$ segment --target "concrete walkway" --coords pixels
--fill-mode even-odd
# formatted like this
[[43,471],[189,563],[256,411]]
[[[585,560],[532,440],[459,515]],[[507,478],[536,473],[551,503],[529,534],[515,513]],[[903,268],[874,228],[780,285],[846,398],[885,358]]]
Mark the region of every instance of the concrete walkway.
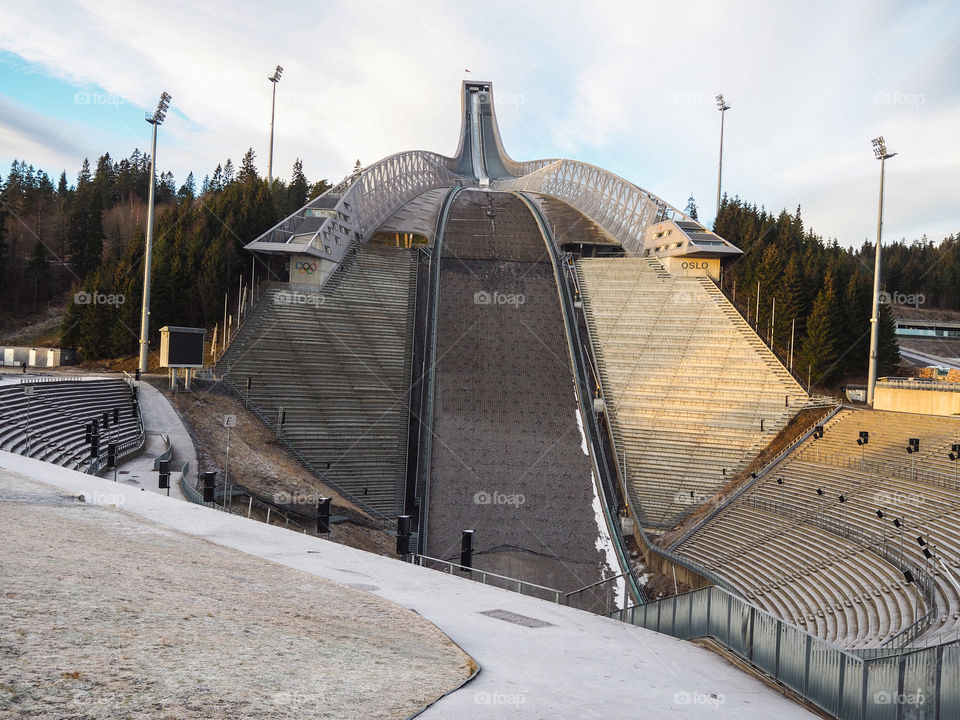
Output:
[[[187,476],[195,479],[197,468],[197,455],[192,439],[175,410],[161,392],[146,382],[138,382],[138,392],[146,438],[144,450],[137,456],[121,464],[117,471],[118,482],[163,495],[168,495],[167,490],[160,490],[158,484],[158,471],[154,470],[154,459],[165,451],[164,435],[168,436],[174,448],[174,460],[171,464],[171,478],[169,496],[186,500],[180,488],[180,469],[185,461],[189,463]],[[113,471],[104,471],[101,476],[112,480]]]
[[122,511],[224,546],[364,590],[416,611],[435,624],[476,660],[482,670],[475,680],[432,706],[421,717],[440,720],[502,718],[623,718],[646,717],[662,719],[727,718],[742,720],[790,720],[815,716],[707,650],[673,638],[558,605],[487,586],[193,504],[184,503],[18,456],[0,452],[0,483],[6,470],[38,479],[101,505],[115,504]]

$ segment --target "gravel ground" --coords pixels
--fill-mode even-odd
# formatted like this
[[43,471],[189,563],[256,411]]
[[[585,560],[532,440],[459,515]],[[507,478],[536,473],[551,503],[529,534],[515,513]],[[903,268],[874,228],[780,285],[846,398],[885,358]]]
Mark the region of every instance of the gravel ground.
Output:
[[114,507],[94,507],[48,486],[6,472],[0,478],[0,708],[0,717],[25,717],[64,720],[78,718],[404,718],[464,681],[474,669],[473,661],[431,623],[375,595],[280,566],[135,518]]

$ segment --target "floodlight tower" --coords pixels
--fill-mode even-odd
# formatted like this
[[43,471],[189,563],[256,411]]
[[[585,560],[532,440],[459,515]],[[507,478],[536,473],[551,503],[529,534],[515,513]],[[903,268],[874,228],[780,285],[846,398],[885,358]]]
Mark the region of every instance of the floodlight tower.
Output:
[[267,79],[273,84],[271,115],[270,140],[268,163],[268,186],[272,186],[272,164],[273,150],[274,128],[275,101],[276,93],[276,88],[282,74],[283,70],[282,66],[277,65],[274,74]]
[[876,158],[881,161],[881,170],[879,203],[877,237],[875,253],[875,264],[871,323],[869,363],[867,393],[867,404],[873,405],[877,373],[877,358],[879,327],[879,302],[881,267],[881,243],[883,215],[885,160],[891,158],[897,154],[888,152],[883,136],[879,136],[872,141],[873,148]]
[[149,318],[153,230],[154,226],[155,166],[157,134],[157,129],[163,122],[172,97],[165,90],[161,95],[156,110],[153,114],[146,114],[145,120],[153,126],[152,135],[152,147],[150,169],[150,180],[148,196],[147,232],[146,237],[144,263],[144,279],[141,320],[139,368],[140,373],[147,373],[148,363]]
[[722,165],[723,153],[723,146],[724,124],[725,112],[731,108],[725,101],[723,94],[716,95],[717,107],[721,114],[721,123],[720,146],[719,159],[718,182],[716,209],[716,214],[719,214],[721,199]]

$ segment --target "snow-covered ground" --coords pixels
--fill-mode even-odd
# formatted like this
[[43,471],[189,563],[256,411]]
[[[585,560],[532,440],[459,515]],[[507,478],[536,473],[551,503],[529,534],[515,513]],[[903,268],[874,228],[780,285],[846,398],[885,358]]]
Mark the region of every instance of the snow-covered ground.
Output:
[[[482,670],[474,681],[437,702],[421,716],[440,720],[476,718],[734,718],[745,720],[809,718],[815,716],[711,652],[691,644],[619,622],[307,536],[18,456],[0,452],[0,484],[12,482],[9,473],[22,473],[103,506],[117,505],[103,516],[116,518],[117,525],[140,519],[322,578],[357,587],[416,611],[436,625],[476,660]],[[0,525],[0,544],[16,549],[16,522]],[[297,717],[318,716],[322,708],[306,707]],[[183,608],[169,607],[171,613],[183,612]]]

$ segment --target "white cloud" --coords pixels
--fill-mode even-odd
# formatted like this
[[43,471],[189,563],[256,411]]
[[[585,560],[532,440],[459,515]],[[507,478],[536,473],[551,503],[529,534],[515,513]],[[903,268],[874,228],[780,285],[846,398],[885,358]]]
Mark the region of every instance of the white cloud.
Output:
[[[803,204],[805,221],[822,234],[855,244],[874,233],[877,175],[868,140],[880,133],[901,153],[890,166],[888,237],[960,231],[960,210],[949,191],[960,183],[960,160],[952,142],[960,110],[960,95],[954,75],[960,12],[937,1],[907,5],[813,2],[795,4],[694,2],[680,6],[649,2],[520,4],[500,1],[478,5],[425,2],[412,6],[377,2],[296,4],[141,4],[111,0],[74,5],[23,4],[6,8],[0,46],[81,87],[97,87],[128,99],[126,137],[150,138],[141,116],[164,88],[173,95],[173,109],[162,131],[161,167],[173,167],[180,182],[189,168],[201,176],[229,156],[236,162],[249,145],[256,150],[261,171],[266,170],[271,86],[265,79],[278,62],[286,69],[278,89],[274,174],[286,178],[295,157],[302,157],[309,176],[339,179],[358,157],[366,164],[398,151],[417,148],[453,153],[459,128],[459,85],[468,67],[473,78],[493,80],[497,93],[522,97],[523,102],[497,105],[507,151],[516,159],[568,155],[608,167],[681,207],[692,190],[706,219],[714,205],[719,118],[712,97],[722,90],[733,108],[727,115],[723,188],[774,211]],[[105,133],[80,127],[72,142],[92,156],[104,150]],[[15,128],[0,134],[0,152],[21,157]],[[113,155],[129,153],[131,147],[108,147]],[[27,159],[39,165],[49,161],[42,154]]]

